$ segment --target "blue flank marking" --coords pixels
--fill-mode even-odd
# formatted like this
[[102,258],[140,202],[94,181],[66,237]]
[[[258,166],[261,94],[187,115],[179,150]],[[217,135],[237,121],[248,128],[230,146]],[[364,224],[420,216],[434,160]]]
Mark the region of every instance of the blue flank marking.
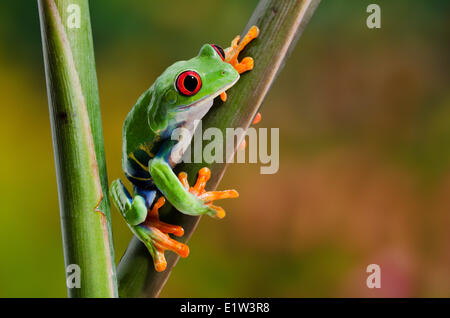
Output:
[[140,188],[136,186],[134,189],[134,191],[135,195],[139,195],[143,197],[147,208],[150,208],[156,197],[157,191],[153,189],[154,190],[148,190]]

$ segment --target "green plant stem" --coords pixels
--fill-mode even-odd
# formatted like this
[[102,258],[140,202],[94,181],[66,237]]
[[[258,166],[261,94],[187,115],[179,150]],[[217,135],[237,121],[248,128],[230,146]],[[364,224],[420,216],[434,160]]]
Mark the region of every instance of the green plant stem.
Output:
[[[246,130],[251,123],[271,85],[283,66],[286,59],[294,47],[298,39],[321,0],[261,0],[256,8],[245,29],[246,32],[252,25],[258,26],[261,32],[259,38],[255,40],[242,52],[242,56],[252,56],[256,62],[253,70],[242,75],[238,83],[228,91],[228,99],[225,107],[213,107],[202,121],[203,130],[213,126],[221,129],[224,135],[226,127],[240,127]],[[119,288],[119,297],[134,297],[138,296],[157,297],[168,278],[172,269],[179,257],[173,253],[167,253],[168,268],[163,272],[157,273],[153,268],[153,263],[150,255],[143,244],[138,239],[133,238],[120,262],[118,270]],[[210,165],[202,163],[177,166],[177,171],[186,171],[192,184],[199,169],[204,166],[210,166],[213,175],[208,183],[208,190],[216,188],[226,169],[226,164],[217,163]],[[173,209],[163,211],[162,218],[167,222],[183,226],[185,234],[181,241],[186,242],[190,238],[196,227],[200,218],[182,214]],[[236,142],[235,150],[240,143]]]
[[[75,264],[80,267],[80,288],[68,288],[68,296],[73,297],[117,297],[117,288],[114,255],[110,225],[110,210],[105,160],[98,91],[88,1],[84,0],[38,0],[47,86],[59,197],[63,239],[65,265]],[[80,23],[78,28],[76,22],[78,17]]]

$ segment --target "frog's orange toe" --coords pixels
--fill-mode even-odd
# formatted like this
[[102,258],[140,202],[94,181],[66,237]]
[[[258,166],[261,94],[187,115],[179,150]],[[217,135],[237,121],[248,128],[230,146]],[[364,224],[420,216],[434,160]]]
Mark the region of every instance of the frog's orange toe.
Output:
[[157,272],[161,272],[165,270],[167,266],[167,262],[164,255],[164,251],[157,249],[155,253],[154,267]]
[[234,190],[214,191],[204,192],[203,194],[198,197],[203,201],[208,202],[209,202],[222,199],[233,198],[237,198],[239,195],[237,191],[233,189]]
[[188,246],[184,244],[183,245],[179,250],[177,254],[184,258],[185,258],[189,255],[190,251]]
[[226,92],[222,92],[220,95],[221,100],[224,102],[226,102],[227,98],[227,93]]
[[188,190],[189,188],[189,184],[187,178],[187,174],[184,172],[180,172],[178,175],[178,177],[184,188]]
[[249,38],[248,42],[249,42],[254,39],[258,37],[260,33],[260,31],[258,27],[256,26],[252,26],[249,30],[247,34],[248,38]]
[[238,58],[239,54],[246,46],[249,43],[254,39],[258,37],[259,33],[258,27],[252,26],[247,33],[241,40],[240,36],[235,37],[231,43],[231,46],[225,50],[225,61],[229,63],[237,70],[239,74],[241,74],[252,69],[254,65],[254,60],[250,57],[246,57],[240,62],[238,62]]
[[[156,250],[154,254],[154,267],[157,272],[161,272],[165,270],[167,266],[167,261],[166,261],[164,253],[166,249],[165,248],[158,245],[156,245]],[[184,258],[186,258],[189,254],[189,248],[186,244],[179,243],[178,249],[175,251],[178,255]]]
[[170,234],[174,234],[175,236],[180,237],[184,235],[184,229],[180,226],[168,224],[164,222],[160,221],[158,225],[158,228],[164,233]]
[[253,58],[249,57],[245,57],[240,63],[235,66],[235,67],[239,74],[241,74],[247,71],[252,70],[254,66],[254,62]]
[[211,215],[213,218],[222,219],[225,217],[226,213],[224,209],[218,206],[212,205],[213,204],[208,204],[210,208],[211,208],[215,211],[214,215]]
[[168,239],[164,239],[154,242],[155,246],[159,251],[164,252],[165,250],[169,250],[174,252],[180,256],[184,258],[188,256],[189,254],[189,247],[186,245],[170,238]]
[[198,177],[196,183],[190,190],[191,193],[198,195],[202,194],[205,190],[205,187],[207,182],[210,178],[211,174],[210,169],[206,167],[200,169],[198,173]]
[[255,116],[252,122],[252,125],[256,125],[257,124],[261,121],[262,117],[261,113],[259,111]]

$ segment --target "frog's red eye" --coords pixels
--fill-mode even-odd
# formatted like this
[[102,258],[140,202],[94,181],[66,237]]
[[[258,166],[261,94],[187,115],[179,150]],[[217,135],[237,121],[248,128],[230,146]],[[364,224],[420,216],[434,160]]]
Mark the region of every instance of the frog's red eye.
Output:
[[180,73],[177,78],[175,84],[176,82],[176,87],[180,94],[184,95],[185,96],[191,96],[197,93],[200,89],[202,85],[202,82],[200,77],[198,73],[194,71],[185,71],[181,73]]
[[211,45],[219,55],[222,59],[224,62],[225,58],[225,54],[223,49],[219,46],[215,44],[211,44]]

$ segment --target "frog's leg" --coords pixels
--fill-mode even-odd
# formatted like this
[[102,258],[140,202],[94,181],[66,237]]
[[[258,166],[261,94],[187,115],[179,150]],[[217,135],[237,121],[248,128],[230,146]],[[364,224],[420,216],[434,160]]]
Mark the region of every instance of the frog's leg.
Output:
[[153,258],[155,270],[159,272],[165,270],[167,263],[164,256],[165,250],[170,250],[176,253],[182,257],[187,257],[189,253],[189,249],[187,245],[176,241],[170,238],[168,234],[173,234],[177,236],[181,236],[185,233],[182,227],[168,224],[159,220],[159,215],[158,210],[165,202],[164,197],[160,197],[152,206],[156,194],[156,190],[148,191],[148,196],[137,191],[133,199],[127,190],[120,180],[115,180],[111,185],[111,196],[116,206],[126,221],[132,231],[146,246]]
[[[210,193],[202,197],[199,193],[202,191],[191,192],[186,186],[186,184],[179,180],[166,160],[161,156],[157,156],[149,161],[149,170],[152,177],[153,181],[159,190],[176,209],[185,214],[192,215],[201,215],[205,214],[217,218],[223,218],[225,215],[225,211],[221,208],[210,204],[211,201],[222,198],[234,198],[238,196],[237,191],[233,190],[226,191],[222,194],[215,195]],[[199,184],[198,187],[194,186],[195,189],[203,190],[205,184]],[[202,179],[206,183],[207,178],[203,175]]]
[[133,226],[141,223],[145,221],[147,214],[147,209],[145,200],[143,196],[137,195],[133,198],[131,196],[121,181],[122,180],[116,179],[111,184],[110,191],[111,197],[116,207],[125,219],[128,225]]
[[[235,37],[231,43],[231,46],[225,49],[225,61],[233,66],[239,74],[241,74],[252,69],[254,65],[254,61],[252,57],[247,57],[243,58],[241,62],[238,61],[238,57],[240,53],[245,47],[249,42],[258,37],[259,33],[258,27],[252,26],[242,40],[239,35]],[[221,100],[225,102],[228,97],[224,91],[220,96]]]

